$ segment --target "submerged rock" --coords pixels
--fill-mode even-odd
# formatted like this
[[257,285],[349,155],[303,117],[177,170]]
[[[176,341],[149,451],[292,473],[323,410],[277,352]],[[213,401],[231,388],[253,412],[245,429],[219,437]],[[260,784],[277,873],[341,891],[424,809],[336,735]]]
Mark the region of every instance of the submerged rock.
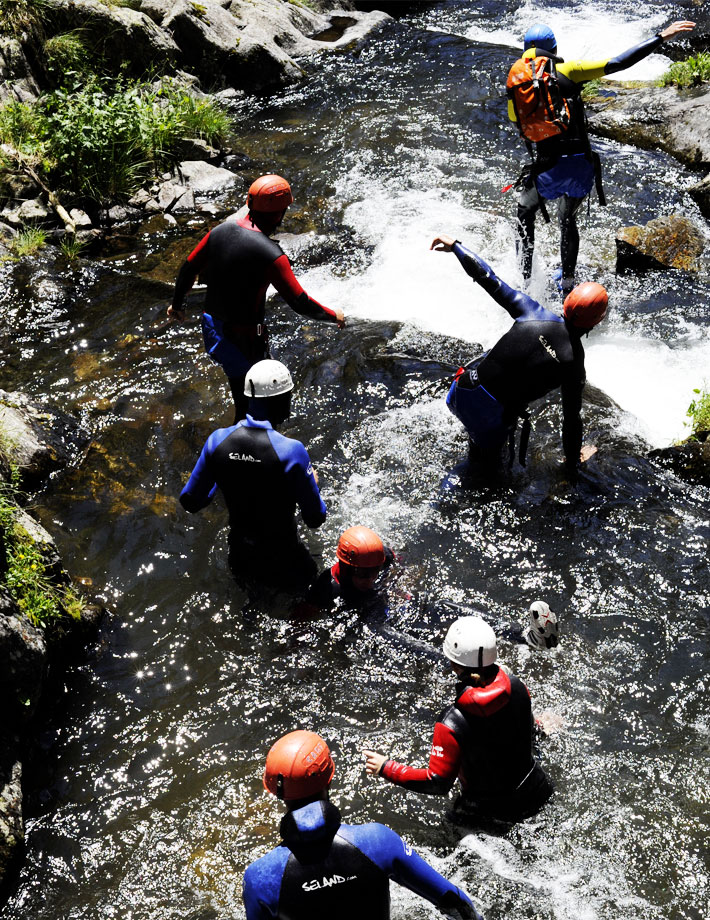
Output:
[[662,270],[671,268],[697,272],[699,265],[699,258],[704,249],[703,236],[695,225],[688,219],[679,215],[669,215],[651,220],[644,226],[634,226],[622,228],[616,233],[617,272],[657,269]]
[[20,854],[24,840],[24,824],[22,810],[22,765],[16,753],[18,746],[18,739],[4,731],[0,735],[0,881],[4,878],[8,869]]
[[710,219],[710,172],[706,177],[688,189],[688,193],[698,205],[703,216]]
[[47,661],[47,648],[43,632],[31,625],[21,613],[6,591],[2,590],[0,594],[0,661],[4,662],[0,674],[0,697],[3,701],[3,721],[6,726],[20,725],[30,720],[36,709],[42,690]]

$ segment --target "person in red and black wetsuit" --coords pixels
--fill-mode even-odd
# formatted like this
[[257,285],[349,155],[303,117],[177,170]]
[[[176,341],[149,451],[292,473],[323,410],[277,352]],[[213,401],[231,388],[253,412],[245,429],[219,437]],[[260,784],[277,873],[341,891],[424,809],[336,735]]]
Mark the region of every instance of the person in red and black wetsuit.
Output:
[[349,607],[359,607],[367,606],[378,597],[383,573],[389,569],[394,559],[394,554],[374,531],[364,526],[356,526],[348,529],[341,535],[336,551],[336,563],[321,573],[309,590],[303,603],[299,609],[299,616],[311,615],[332,610],[339,597]]
[[469,823],[479,819],[493,819],[512,823],[536,813],[552,794],[553,786],[533,754],[534,722],[529,691],[523,682],[496,664],[497,651],[495,633],[480,617],[466,616],[455,621],[445,637],[444,652],[459,680],[455,703],[443,711],[435,726],[428,768],[419,769],[399,763],[373,750],[365,750],[366,770],[413,791],[432,794],[447,794],[458,777],[462,792],[454,804],[453,817],[459,823]]
[[180,268],[168,316],[181,321],[184,317],[183,302],[199,274],[206,277],[207,289],[202,325],[205,347],[210,356],[221,365],[227,376],[235,406],[235,424],[246,416],[247,402],[244,396],[244,378],[250,367],[258,361],[269,357],[267,327],[265,321],[265,300],[268,287],[272,284],[294,311],[304,316],[343,326],[345,321],[341,308],[329,309],[306,294],[294,275],[288,258],[271,235],[281,223],[293,197],[288,182],[278,175],[264,175],[250,186],[247,198],[248,213],[244,217],[232,216],[209,232],[194,249]]

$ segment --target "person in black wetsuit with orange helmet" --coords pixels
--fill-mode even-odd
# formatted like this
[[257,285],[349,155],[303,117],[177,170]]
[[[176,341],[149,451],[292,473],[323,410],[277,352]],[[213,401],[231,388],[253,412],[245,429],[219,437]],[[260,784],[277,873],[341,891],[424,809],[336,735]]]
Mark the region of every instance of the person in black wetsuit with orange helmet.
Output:
[[202,325],[205,348],[212,358],[221,365],[227,376],[235,406],[235,424],[246,415],[247,402],[243,394],[245,374],[254,363],[269,356],[267,327],[265,320],[265,299],[268,286],[272,284],[293,310],[304,316],[343,326],[345,321],[342,309],[325,307],[307,294],[294,276],[288,258],[271,235],[281,223],[287,209],[294,200],[289,183],[279,175],[265,175],[257,179],[250,187],[247,198],[248,213],[244,217],[232,216],[209,232],[194,249],[180,268],[168,316],[181,321],[184,317],[183,302],[199,274],[206,277],[207,289]]
[[307,593],[304,604],[299,608],[299,615],[304,616],[331,610],[340,597],[349,608],[366,606],[378,596],[381,577],[390,567],[395,558],[392,551],[372,529],[362,526],[347,528],[340,537],[336,551],[336,561],[334,565],[322,572]]
[[287,811],[280,823],[281,844],[248,866],[244,875],[243,897],[247,920],[312,920],[318,918],[337,920],[390,920],[390,879],[429,901],[449,920],[482,920],[467,894],[439,874],[394,831],[379,823],[356,825],[342,823],[339,809],[329,801],[329,787],[336,770],[327,743],[315,732],[298,730],[286,734],[273,745],[267,756],[263,780],[264,788],[284,802]]
[[[597,450],[590,446],[582,448],[581,403],[586,378],[581,337],[605,318],[608,304],[607,292],[601,285],[591,282],[580,283],[565,299],[562,317],[544,308],[529,296],[512,288],[502,281],[484,261],[451,237],[440,235],[431,244],[432,249],[455,254],[467,274],[510,314],[514,321],[513,326],[489,351],[458,371],[447,397],[448,408],[466,427],[472,443],[487,463],[499,463],[501,448],[513,430],[519,416],[526,417],[527,404],[559,387],[561,391],[563,415],[563,444],[567,469],[571,473]],[[522,436],[521,460],[524,460],[529,422]]]
[[369,749],[364,751],[367,772],[416,792],[432,794],[447,794],[458,778],[462,790],[453,807],[453,820],[464,824],[481,819],[491,819],[513,823],[535,814],[551,796],[553,787],[533,752],[534,722],[529,691],[523,682],[496,664],[497,649],[494,631],[480,617],[464,616],[455,621],[448,631],[444,643],[444,652],[459,680],[454,703],[442,712],[435,726],[428,768],[407,766]]

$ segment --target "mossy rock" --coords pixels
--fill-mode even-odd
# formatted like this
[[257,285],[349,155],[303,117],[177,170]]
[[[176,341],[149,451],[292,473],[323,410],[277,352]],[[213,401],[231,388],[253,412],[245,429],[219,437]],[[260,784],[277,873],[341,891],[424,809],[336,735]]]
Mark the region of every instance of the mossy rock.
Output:
[[704,242],[702,234],[690,220],[679,215],[670,215],[651,220],[644,226],[633,226],[622,228],[616,233],[617,259],[617,271],[622,272],[632,270],[641,271],[651,269],[665,270],[670,268],[688,271],[698,271],[700,257],[704,250]]

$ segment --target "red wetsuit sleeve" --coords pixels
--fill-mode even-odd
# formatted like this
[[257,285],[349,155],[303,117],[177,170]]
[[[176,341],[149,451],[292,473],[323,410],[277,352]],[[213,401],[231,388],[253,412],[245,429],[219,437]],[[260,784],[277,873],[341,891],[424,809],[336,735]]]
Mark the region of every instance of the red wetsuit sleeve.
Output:
[[197,276],[207,268],[207,242],[210,234],[208,232],[193,250],[182,265],[179,271],[176,281],[172,304],[173,309],[180,311],[186,296],[194,284]]
[[449,791],[457,778],[459,771],[461,756],[459,745],[451,729],[438,721],[435,726],[428,768],[414,768],[389,759],[382,768],[382,775],[391,782],[417,792],[431,794],[444,794]]
[[338,322],[334,312],[313,299],[305,292],[293,273],[288,257],[284,254],[275,260],[268,269],[267,276],[268,282],[273,285],[289,306],[296,312],[302,315],[328,322]]

